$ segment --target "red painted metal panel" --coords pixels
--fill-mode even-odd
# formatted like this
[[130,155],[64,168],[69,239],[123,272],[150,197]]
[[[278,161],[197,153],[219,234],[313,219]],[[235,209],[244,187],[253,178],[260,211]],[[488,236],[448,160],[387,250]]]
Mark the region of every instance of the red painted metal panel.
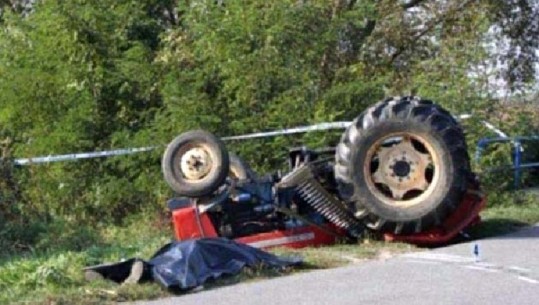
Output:
[[[335,243],[336,237],[320,229],[313,226],[304,226],[285,230],[277,230],[269,232],[256,234],[235,239],[238,242],[248,244],[254,247],[261,248],[267,248],[281,246],[296,248],[324,245]],[[175,235],[178,240],[183,240],[206,237],[218,237],[216,230],[207,214],[203,213],[198,216],[195,205],[174,210],[172,214],[172,219],[174,227]],[[196,220],[200,218],[200,223]]]
[[238,242],[248,244],[254,247],[259,248],[283,247],[297,248],[301,248],[305,247],[327,245],[335,243],[337,238],[330,234],[325,232],[317,227],[308,225],[291,229],[283,230],[277,230],[269,232],[256,234],[235,239]]
[[179,240],[185,240],[206,237],[218,237],[217,233],[207,213],[204,213],[197,215],[198,212],[195,204],[191,206],[178,209],[173,211],[172,218],[176,238]]
[[[479,212],[486,206],[486,197],[478,192],[468,192],[459,206],[440,226],[423,232],[405,235],[385,234],[383,238],[387,241],[398,241],[421,245],[434,245],[446,243],[457,236],[457,234],[467,227],[480,222]],[[307,225],[300,227],[284,230],[279,230],[242,237],[234,239],[238,242],[261,248],[268,248],[280,246],[295,248],[326,245],[335,243],[338,238],[314,226]],[[177,240],[183,240],[206,237],[219,237],[207,213],[197,214],[196,205],[174,210],[172,217],[175,233]],[[336,232],[344,236],[345,232],[341,230]]]
[[473,191],[469,191],[465,196],[462,203],[457,208],[446,220],[441,226],[418,233],[405,235],[385,234],[384,237],[386,241],[398,241],[421,245],[435,245],[447,243],[458,235],[462,230],[471,225],[477,224],[480,220],[479,212],[486,206],[486,196],[479,192]]

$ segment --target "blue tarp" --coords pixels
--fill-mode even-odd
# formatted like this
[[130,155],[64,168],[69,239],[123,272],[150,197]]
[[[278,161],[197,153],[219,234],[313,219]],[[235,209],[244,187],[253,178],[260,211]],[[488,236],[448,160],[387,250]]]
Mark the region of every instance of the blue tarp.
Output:
[[137,259],[132,259],[114,264],[101,265],[85,268],[99,273],[105,278],[118,282],[122,282],[128,277],[134,262],[142,261],[144,265],[144,273],[141,277],[142,280],[153,280],[167,288],[190,289],[201,285],[210,279],[216,279],[224,275],[233,275],[239,273],[242,268],[261,266],[280,269],[300,264],[302,260],[297,257],[280,257],[250,246],[222,238],[205,238],[171,243],[164,246],[148,261]]

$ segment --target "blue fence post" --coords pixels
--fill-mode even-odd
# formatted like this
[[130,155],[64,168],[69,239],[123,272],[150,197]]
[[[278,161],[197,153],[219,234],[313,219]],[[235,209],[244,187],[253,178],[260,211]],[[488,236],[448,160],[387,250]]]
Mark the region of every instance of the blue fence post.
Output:
[[482,154],[485,148],[489,143],[489,140],[485,138],[483,138],[479,140],[476,146],[475,159],[476,162],[479,162]]
[[522,157],[523,152],[522,141],[535,141],[539,142],[539,136],[535,135],[530,136],[510,137],[483,138],[477,142],[475,157],[476,162],[479,162],[486,147],[492,143],[503,142],[508,142],[512,144],[514,151],[512,152],[512,156],[513,166],[511,166],[514,176],[514,188],[517,189],[520,187],[522,175],[522,170],[528,170],[534,168],[539,168],[539,162],[536,161],[532,162],[523,162]]

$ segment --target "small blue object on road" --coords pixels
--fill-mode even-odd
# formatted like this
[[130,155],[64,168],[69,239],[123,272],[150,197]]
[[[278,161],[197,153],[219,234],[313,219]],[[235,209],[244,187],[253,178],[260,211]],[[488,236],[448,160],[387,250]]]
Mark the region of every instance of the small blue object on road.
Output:
[[479,244],[477,243],[475,243],[473,247],[473,254],[476,262],[479,262],[480,260],[480,255]]

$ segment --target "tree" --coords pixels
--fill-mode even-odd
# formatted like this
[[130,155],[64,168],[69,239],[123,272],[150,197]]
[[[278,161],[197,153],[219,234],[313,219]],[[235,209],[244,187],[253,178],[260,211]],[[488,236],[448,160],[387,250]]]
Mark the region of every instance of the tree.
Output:
[[[194,1],[179,7],[183,14],[182,26],[168,33],[158,59],[168,72],[163,89],[165,108],[155,125],[163,134],[162,138],[169,138],[180,130],[196,127],[205,127],[225,135],[294,126],[323,121],[352,119],[368,106],[388,93],[447,91],[433,96],[450,109],[461,109],[476,92],[469,85],[466,75],[471,64],[479,62],[483,53],[475,53],[474,42],[481,38],[482,32],[473,28],[484,24],[487,19],[473,16],[480,8],[477,3],[454,1],[410,1],[406,2],[386,1],[278,1],[269,3],[230,0],[220,6],[211,1]],[[260,162],[269,158],[285,143],[278,138],[267,154],[258,154],[255,161]],[[251,142],[252,151],[247,146],[240,149],[247,153],[261,150]],[[453,74],[453,83],[442,77]],[[459,87],[451,90],[443,89],[454,85]],[[313,139],[317,144],[324,141]],[[172,120],[180,116],[183,120]]]
[[502,66],[501,78],[505,79],[508,83],[511,89],[520,89],[528,83],[536,81],[536,71],[535,66],[538,61],[538,54],[539,43],[536,38],[539,36],[539,2],[532,0],[506,0],[500,1],[488,0],[485,5],[488,9],[488,17],[492,24],[491,34],[495,40],[492,43],[496,45],[496,51],[491,54],[497,57],[495,63],[498,67]]
[[[7,12],[0,38],[0,73],[2,77],[0,92],[2,135],[13,138],[13,155],[22,157],[105,149],[117,146],[129,146],[137,134],[152,121],[153,113],[162,105],[157,87],[158,75],[152,61],[159,44],[159,35],[165,29],[151,14],[145,4],[138,1],[46,1],[36,3],[32,14],[25,16]],[[24,195],[35,207],[26,209],[49,214],[76,213],[81,217],[113,214],[146,199],[129,181],[138,172],[125,170],[113,160],[96,160],[88,162],[60,164],[20,171],[25,187]],[[120,198],[113,190],[120,191],[125,198]],[[104,194],[103,189],[111,190]]]

